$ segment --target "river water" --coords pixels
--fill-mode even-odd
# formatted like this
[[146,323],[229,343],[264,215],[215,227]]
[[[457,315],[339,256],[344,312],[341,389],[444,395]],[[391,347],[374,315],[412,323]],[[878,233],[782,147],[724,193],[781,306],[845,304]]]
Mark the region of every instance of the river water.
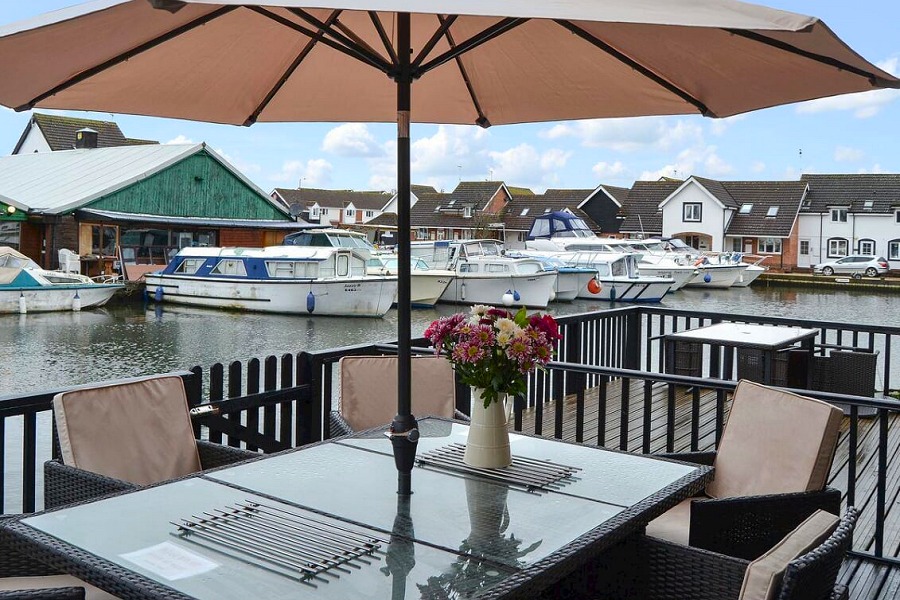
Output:
[[[396,310],[392,310],[382,319],[282,316],[231,312],[133,303],[74,313],[0,315],[0,396],[51,389],[89,382],[170,371],[268,356],[331,348],[367,342],[390,341],[396,337]],[[900,297],[893,295],[771,286],[758,282],[751,287],[722,290],[681,290],[668,296],[660,306],[734,314],[776,316],[900,327]],[[559,315],[607,309],[624,305],[602,302],[579,301],[551,305],[550,312]],[[420,335],[433,319],[465,308],[441,305],[434,309],[413,311],[413,334]]]

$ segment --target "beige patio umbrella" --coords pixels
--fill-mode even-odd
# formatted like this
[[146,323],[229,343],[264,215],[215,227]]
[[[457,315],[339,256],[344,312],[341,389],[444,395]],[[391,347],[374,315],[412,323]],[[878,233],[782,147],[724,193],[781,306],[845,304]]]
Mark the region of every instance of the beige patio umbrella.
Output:
[[[321,121],[398,122],[398,194],[409,198],[409,122],[489,125],[588,118],[688,114],[723,117],[775,105],[899,85],[898,80],[864,60],[818,19],[729,0],[272,0],[258,3],[222,0],[100,0],[0,29],[0,103],[21,111],[36,107],[136,114],[245,125],[256,122]],[[410,412],[409,236],[409,203],[399,202],[399,400],[393,440],[403,494],[410,491],[409,473],[414,459],[416,423]]]

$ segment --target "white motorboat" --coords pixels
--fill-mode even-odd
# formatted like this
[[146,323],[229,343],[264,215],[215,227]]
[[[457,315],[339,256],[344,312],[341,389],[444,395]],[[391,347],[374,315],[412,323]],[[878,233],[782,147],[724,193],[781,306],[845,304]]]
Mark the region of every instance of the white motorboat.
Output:
[[381,317],[389,310],[397,294],[397,276],[368,275],[366,271],[366,257],[354,249],[326,247],[273,246],[262,248],[240,248],[194,247],[182,249],[163,270],[145,275],[149,297],[157,301],[218,308],[263,312],[344,316]]
[[639,270],[637,255],[632,253],[616,253],[585,251],[561,253],[559,257],[569,265],[594,269],[597,273],[597,279],[601,285],[599,292],[595,292],[591,285],[579,290],[578,298],[595,299],[629,302],[660,302],[675,281],[671,278],[642,275]]
[[[557,275],[555,271],[546,271],[539,260],[531,258],[511,258],[503,255],[503,244],[495,240],[462,240],[449,242],[432,242],[431,255],[439,260],[445,255],[447,268],[454,271],[455,277],[440,298],[442,302],[465,304],[477,304],[521,306],[545,308],[553,296]],[[416,244],[412,254],[422,257],[430,250],[426,245]],[[433,265],[442,264],[433,260],[427,261]]]
[[678,238],[654,238],[641,241],[647,250],[644,254],[646,260],[658,260],[667,266],[671,264],[685,265],[697,269],[696,275],[686,283],[683,287],[701,287],[717,289],[724,289],[733,286],[747,267],[747,264],[720,263],[714,258],[701,253]]
[[[411,283],[410,287],[411,305],[418,308],[422,307],[427,308],[435,305],[455,276],[453,271],[445,269],[432,269],[424,259],[413,257],[411,261]],[[367,262],[367,273],[374,275],[395,275],[398,271],[398,257],[394,254],[377,254],[370,257]]]
[[366,258],[378,253],[377,249],[368,239],[365,234],[345,229],[326,227],[313,227],[286,235],[283,239],[282,245],[290,246],[348,248],[355,250]]
[[47,270],[42,268],[30,258],[8,246],[0,246],[0,313],[14,313],[64,311],[75,311],[102,306],[107,303],[116,292],[125,286],[120,283],[99,283],[86,276],[77,273]]
[[578,295],[579,291],[585,289],[591,280],[596,278],[596,270],[591,268],[570,266],[555,253],[545,253],[525,249],[512,252],[506,252],[505,255],[514,258],[533,258],[540,261],[545,270],[556,271],[557,277],[554,292],[554,301],[565,302],[574,300]]
[[721,264],[733,264],[744,265],[745,269],[741,271],[736,281],[734,282],[733,287],[747,287],[768,269],[760,264],[769,257],[763,256],[753,262],[746,262],[746,255],[739,252],[730,252],[716,255],[714,262]]

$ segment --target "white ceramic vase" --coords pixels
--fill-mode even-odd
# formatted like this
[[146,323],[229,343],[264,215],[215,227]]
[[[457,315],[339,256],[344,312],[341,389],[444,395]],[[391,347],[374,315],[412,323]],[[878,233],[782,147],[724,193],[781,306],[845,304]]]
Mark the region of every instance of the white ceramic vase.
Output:
[[472,387],[471,419],[464,457],[464,464],[479,468],[505,468],[511,464],[511,455],[507,422],[507,415],[503,401],[494,401],[485,409],[481,389]]

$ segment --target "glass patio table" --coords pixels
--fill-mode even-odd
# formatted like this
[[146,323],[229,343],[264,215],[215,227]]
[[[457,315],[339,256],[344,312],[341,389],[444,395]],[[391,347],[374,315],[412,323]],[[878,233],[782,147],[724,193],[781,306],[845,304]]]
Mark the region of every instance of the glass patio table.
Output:
[[430,463],[430,454],[465,442],[467,425],[443,419],[420,419],[420,441],[411,497],[398,496],[391,446],[380,431],[373,430],[92,502],[15,519],[6,526],[18,549],[122,597],[147,598],[378,598],[532,598],[574,572],[684,498],[701,490],[712,476],[712,469],[523,435],[512,434],[513,466],[566,467],[566,475],[545,486],[490,478],[498,472],[480,473]]

